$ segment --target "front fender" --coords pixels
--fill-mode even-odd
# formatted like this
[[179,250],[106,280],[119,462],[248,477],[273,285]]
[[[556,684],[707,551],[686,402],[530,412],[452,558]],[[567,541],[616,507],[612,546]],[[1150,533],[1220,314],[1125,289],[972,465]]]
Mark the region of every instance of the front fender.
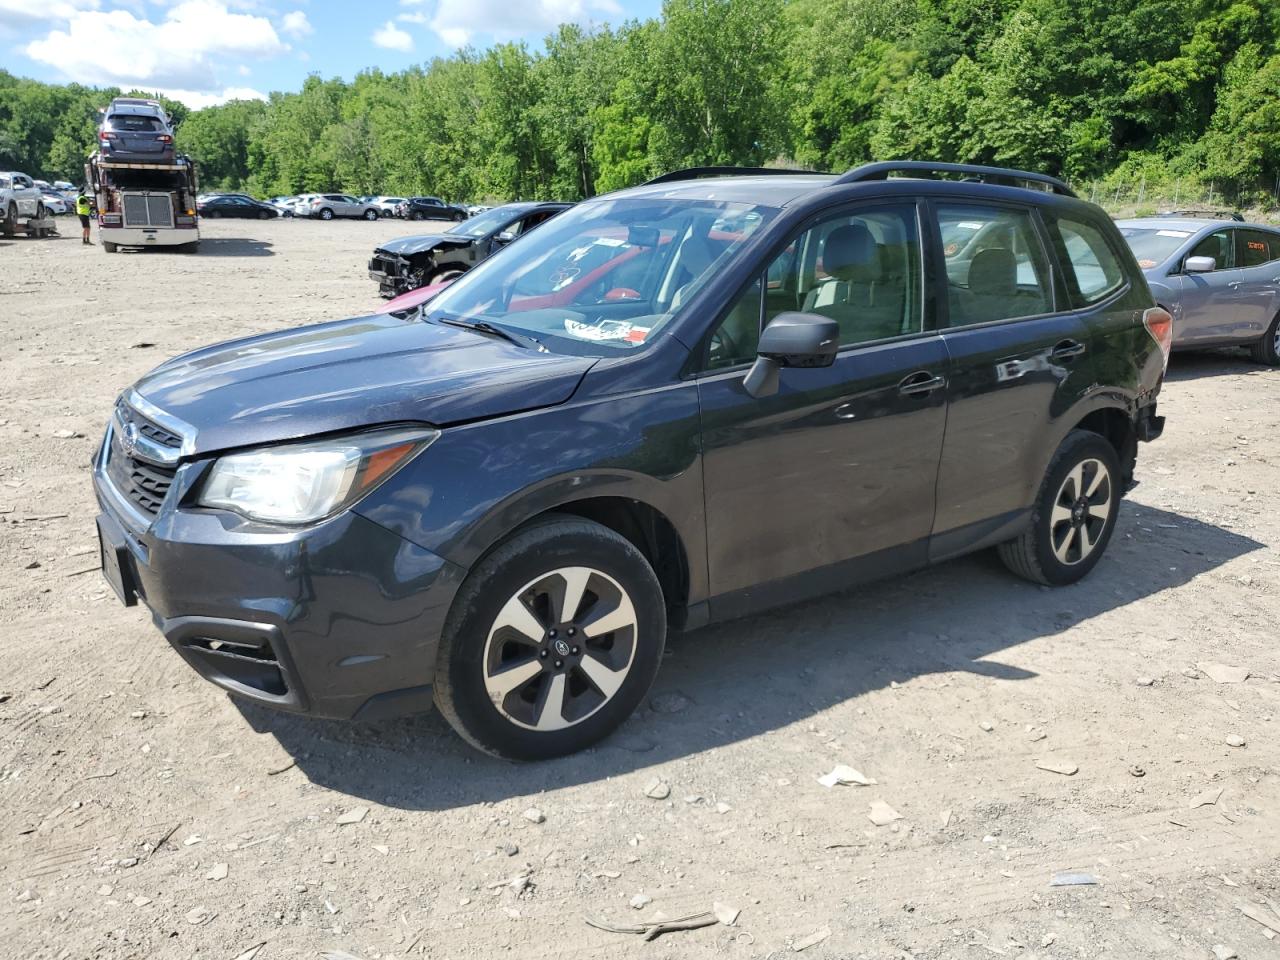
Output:
[[356,512],[468,570],[482,555],[521,524],[548,510],[595,497],[614,497],[640,501],[667,517],[683,542],[690,569],[690,603],[705,599],[707,586],[700,425],[696,387],[690,382],[653,390],[596,398],[446,429],[432,447],[359,504]]

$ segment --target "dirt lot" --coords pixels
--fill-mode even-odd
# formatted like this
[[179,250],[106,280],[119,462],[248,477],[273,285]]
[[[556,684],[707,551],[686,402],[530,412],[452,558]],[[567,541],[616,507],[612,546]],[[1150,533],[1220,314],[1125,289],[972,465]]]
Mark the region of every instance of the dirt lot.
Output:
[[[88,462],[117,391],[165,357],[212,340],[364,312],[378,303],[363,267],[375,241],[412,231],[406,223],[210,223],[201,255],[105,254],[64,220],[65,240],[0,242],[0,707],[0,955],[17,958],[234,958],[263,942],[258,959],[301,958],[336,949],[360,957],[783,957],[804,946],[804,958],[1209,957],[1220,944],[1246,958],[1280,957],[1263,921],[1280,931],[1280,672],[1276,624],[1280,614],[1280,374],[1225,355],[1176,356],[1161,404],[1169,425],[1162,441],[1142,449],[1139,478],[1107,557],[1084,584],[1053,592],[1014,580],[988,555],[673,640],[649,708],[596,750],[560,762],[516,767],[474,754],[434,715],[375,726],[348,726],[283,717],[235,703],[187,669],[138,609],[122,609],[97,574]],[[668,934],[652,942],[586,926],[584,912],[626,922],[709,910],[716,901],[742,911],[736,924]],[[839,762],[856,767],[876,784],[826,789],[815,781]],[[886,802],[902,819],[877,827],[867,816],[872,801]],[[1246,668],[1245,682],[1217,683],[1213,663]],[[1051,886],[1058,871],[1088,872],[1094,885]],[[645,795],[655,777],[670,785],[662,800]],[[1079,766],[1071,777],[1036,765]]]

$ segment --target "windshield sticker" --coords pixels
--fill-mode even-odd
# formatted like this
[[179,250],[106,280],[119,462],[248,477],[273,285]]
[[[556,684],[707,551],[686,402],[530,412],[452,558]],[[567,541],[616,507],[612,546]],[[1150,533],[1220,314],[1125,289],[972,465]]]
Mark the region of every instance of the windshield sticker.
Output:
[[1140,259],[1138,261],[1139,267],[1145,269],[1152,268],[1158,265],[1157,261],[1149,259]]
[[982,222],[962,222],[964,221],[955,223],[956,228],[970,230],[980,230],[984,225]]
[[626,241],[620,238],[606,237],[599,237],[594,241],[596,245],[612,247],[621,247],[626,245]]
[[1162,230],[1155,231],[1157,236],[1184,239],[1192,235],[1190,231]]
[[566,331],[571,335],[585,340],[594,341],[621,340],[633,342],[642,342],[651,328],[639,328],[626,321],[614,320],[602,320],[595,323],[588,323],[566,318],[564,322]]

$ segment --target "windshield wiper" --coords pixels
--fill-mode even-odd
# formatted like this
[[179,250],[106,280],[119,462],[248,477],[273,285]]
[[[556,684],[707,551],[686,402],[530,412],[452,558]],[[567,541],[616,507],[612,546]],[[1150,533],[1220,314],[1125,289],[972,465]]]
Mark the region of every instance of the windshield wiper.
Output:
[[460,318],[446,317],[440,317],[439,322],[445,324],[472,330],[482,333],[499,337],[519,346],[545,352],[545,348],[537,339],[498,326],[485,321],[468,320]]

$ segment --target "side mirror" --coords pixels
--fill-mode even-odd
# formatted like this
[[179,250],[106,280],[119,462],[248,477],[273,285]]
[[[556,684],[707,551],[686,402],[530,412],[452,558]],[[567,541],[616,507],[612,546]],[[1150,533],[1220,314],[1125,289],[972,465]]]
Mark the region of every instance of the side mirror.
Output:
[[833,363],[839,347],[839,327],[836,321],[818,314],[793,312],[779,314],[764,330],[759,342],[757,359],[744,380],[744,387],[751,396],[760,398],[776,394],[779,383],[779,372],[782,367],[826,367]]
[[508,244],[516,239],[516,235],[510,231],[502,231],[493,238],[495,243],[502,245]]
[[1216,262],[1214,258],[1206,256],[1193,256],[1187,258],[1184,264],[1184,268],[1187,273],[1205,273],[1214,271],[1216,268]]

